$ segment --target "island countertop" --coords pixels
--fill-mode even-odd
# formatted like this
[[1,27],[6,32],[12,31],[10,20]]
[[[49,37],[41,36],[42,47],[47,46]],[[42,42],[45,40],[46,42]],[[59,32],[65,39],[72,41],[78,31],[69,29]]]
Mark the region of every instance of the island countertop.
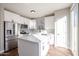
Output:
[[18,39],[22,39],[27,40],[33,42],[39,42],[44,41],[49,39],[49,35],[44,35],[43,33],[43,35],[39,33],[35,33],[37,34],[32,34],[28,35],[30,34],[26,35],[26,34],[18,36]]
[[18,39],[27,40],[33,42],[37,42],[38,43],[42,41],[49,40],[50,39],[50,35],[48,34],[44,35],[46,34],[35,33],[37,34],[29,34],[31,35],[27,34],[26,36],[26,34],[18,36]]
[[27,35],[26,34],[18,36],[18,39],[25,40],[38,43],[40,42],[40,40],[34,36],[33,37],[33,33],[32,35]]

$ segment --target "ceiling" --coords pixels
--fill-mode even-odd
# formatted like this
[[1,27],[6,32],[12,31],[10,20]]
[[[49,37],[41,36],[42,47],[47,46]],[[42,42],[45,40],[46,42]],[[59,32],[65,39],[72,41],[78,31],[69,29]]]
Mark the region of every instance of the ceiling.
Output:
[[[5,9],[15,12],[26,17],[31,18],[44,17],[42,16],[48,15],[52,13],[57,10],[63,9],[68,7],[71,6],[71,3],[4,3],[2,4]],[[35,13],[31,13],[30,10],[35,10],[36,12]]]

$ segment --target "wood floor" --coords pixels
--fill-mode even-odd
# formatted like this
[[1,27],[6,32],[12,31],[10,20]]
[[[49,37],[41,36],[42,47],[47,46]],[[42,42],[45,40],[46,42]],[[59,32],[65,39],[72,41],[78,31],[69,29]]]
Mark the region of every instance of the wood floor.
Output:
[[13,49],[11,50],[0,54],[0,56],[19,56],[18,53],[18,48]]
[[[73,52],[72,54],[71,50],[64,48],[60,47],[56,47],[50,46],[49,51],[48,50],[47,56],[73,56]],[[16,48],[12,50],[4,53],[0,54],[0,56],[19,56],[18,52],[18,48]]]
[[68,49],[61,47],[53,47],[51,45],[47,55],[50,56],[73,56],[73,54],[71,50],[69,49]]

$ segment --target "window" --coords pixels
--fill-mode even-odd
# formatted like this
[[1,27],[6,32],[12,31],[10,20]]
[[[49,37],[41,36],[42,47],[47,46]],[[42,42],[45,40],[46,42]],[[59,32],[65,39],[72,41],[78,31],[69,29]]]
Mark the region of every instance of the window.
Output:
[[77,41],[78,37],[78,13],[77,6],[75,5],[71,12],[71,48],[75,55],[75,52],[79,51],[78,50],[78,46],[76,45],[78,45]]

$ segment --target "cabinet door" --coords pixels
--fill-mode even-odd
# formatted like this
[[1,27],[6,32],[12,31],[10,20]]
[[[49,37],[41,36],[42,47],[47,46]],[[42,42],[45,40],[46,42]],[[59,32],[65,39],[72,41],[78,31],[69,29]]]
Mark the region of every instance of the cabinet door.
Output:
[[4,11],[4,21],[12,21],[12,14],[10,12],[6,11]]
[[54,17],[52,16],[48,17],[45,17],[45,29],[54,29]]
[[[26,18],[24,18],[24,23],[27,25],[31,24],[30,23],[30,19]],[[32,20],[31,19],[31,21],[32,21]]]
[[36,29],[36,20],[33,20],[33,28]]
[[10,39],[12,40],[7,40],[8,44],[8,48],[11,49],[16,48],[18,44],[17,43],[16,39]]
[[45,29],[45,23],[44,18],[38,18],[36,21],[36,25],[38,30],[42,30]]
[[30,29],[36,29],[36,20],[30,20],[30,24],[28,25],[30,25]]
[[4,20],[5,21],[12,21],[10,22],[14,21],[16,23],[20,23],[21,21],[20,20],[20,16],[16,14],[5,10],[4,13],[4,17],[5,15]]
[[24,24],[24,19],[21,15],[20,18],[20,24]]
[[20,21],[20,16],[16,14],[12,13],[12,19],[15,23],[19,23]]
[[45,17],[45,29],[48,31],[46,32],[54,33],[54,17],[52,16],[48,17]]

